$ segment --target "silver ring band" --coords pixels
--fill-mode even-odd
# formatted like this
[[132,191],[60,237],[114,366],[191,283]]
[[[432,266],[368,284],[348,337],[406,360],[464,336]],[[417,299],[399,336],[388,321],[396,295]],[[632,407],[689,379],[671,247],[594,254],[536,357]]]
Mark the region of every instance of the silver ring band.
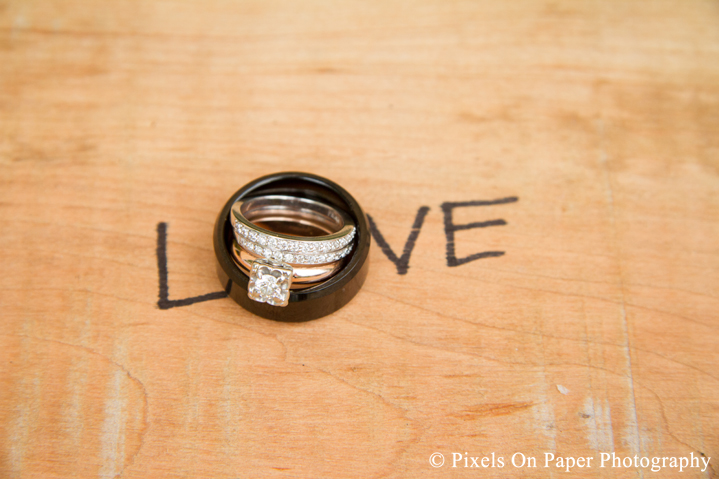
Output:
[[[323,203],[303,198],[275,195],[269,195],[250,199],[237,201],[232,207],[231,219],[235,234],[236,242],[248,250],[273,261],[300,264],[318,264],[329,263],[342,258],[351,252],[355,229],[351,219],[343,212]],[[277,229],[290,227],[294,232],[325,233],[321,235],[313,236],[290,234],[271,230],[265,225],[271,225]]]

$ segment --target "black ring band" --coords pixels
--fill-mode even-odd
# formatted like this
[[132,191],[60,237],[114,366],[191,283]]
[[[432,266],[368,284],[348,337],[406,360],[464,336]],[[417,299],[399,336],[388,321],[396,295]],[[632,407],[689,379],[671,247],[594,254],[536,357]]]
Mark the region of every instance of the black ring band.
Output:
[[[370,246],[370,235],[365,216],[359,204],[346,190],[330,180],[309,173],[287,172],[268,175],[252,181],[232,195],[219,214],[214,228],[214,248],[218,264],[218,276],[224,287],[229,285],[229,295],[244,308],[259,316],[274,320],[291,322],[308,321],[333,313],[349,302],[360,289],[366,277],[369,264],[367,260]],[[353,251],[343,259],[344,263],[339,272],[327,280],[310,288],[290,292],[289,303],[286,307],[279,307],[251,300],[247,295],[249,277],[239,269],[233,260],[232,251],[234,236],[230,218],[230,210],[237,200],[263,195],[288,195],[310,199],[329,204],[347,213],[353,220],[357,229]]]

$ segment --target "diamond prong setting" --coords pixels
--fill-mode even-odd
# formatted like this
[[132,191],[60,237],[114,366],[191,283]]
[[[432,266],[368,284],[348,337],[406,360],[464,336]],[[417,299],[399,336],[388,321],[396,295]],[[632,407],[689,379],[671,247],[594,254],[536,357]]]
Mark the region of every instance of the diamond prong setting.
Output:
[[248,297],[255,301],[267,303],[271,305],[283,307],[288,305],[293,272],[292,267],[286,264],[273,263],[263,259],[253,261],[252,268],[248,285]]

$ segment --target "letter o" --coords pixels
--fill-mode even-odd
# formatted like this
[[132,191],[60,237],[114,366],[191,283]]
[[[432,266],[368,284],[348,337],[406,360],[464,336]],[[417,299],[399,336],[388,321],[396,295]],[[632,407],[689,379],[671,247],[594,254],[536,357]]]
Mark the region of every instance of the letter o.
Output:
[[[526,459],[523,453],[519,452],[516,453],[512,455],[512,463],[515,468],[523,467],[525,465],[526,461]],[[515,456],[516,456],[519,455],[522,457],[522,462],[519,466],[516,462],[515,464]]]

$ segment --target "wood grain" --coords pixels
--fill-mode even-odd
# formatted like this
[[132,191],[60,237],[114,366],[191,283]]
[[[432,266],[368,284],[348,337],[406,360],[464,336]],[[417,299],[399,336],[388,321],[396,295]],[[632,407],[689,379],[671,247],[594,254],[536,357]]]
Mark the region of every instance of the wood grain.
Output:
[[[676,478],[678,469],[599,468],[599,453],[646,457],[712,457],[707,470],[686,469],[680,477],[719,477],[719,79],[719,4],[710,0],[516,1],[178,1],[0,1],[0,183],[0,478],[271,478],[560,477]],[[168,222],[169,295],[172,300],[219,291],[210,237],[215,216],[231,193],[259,175],[286,170],[308,171],[332,178],[356,196],[398,257],[420,206],[430,207],[404,276],[374,243],[368,280],[356,298],[337,314],[306,324],[281,324],[251,316],[228,298],[159,310],[156,224]],[[503,219],[507,224],[456,232],[456,256],[502,250],[505,255],[447,267],[443,203],[514,197],[515,204],[455,208],[454,224]],[[452,453],[504,456],[505,468],[451,468]],[[570,471],[543,467],[544,452],[566,457],[595,456],[594,466]],[[540,468],[513,468],[508,462],[514,452],[537,457]],[[445,455],[445,466],[433,469],[428,460],[435,451]]]

